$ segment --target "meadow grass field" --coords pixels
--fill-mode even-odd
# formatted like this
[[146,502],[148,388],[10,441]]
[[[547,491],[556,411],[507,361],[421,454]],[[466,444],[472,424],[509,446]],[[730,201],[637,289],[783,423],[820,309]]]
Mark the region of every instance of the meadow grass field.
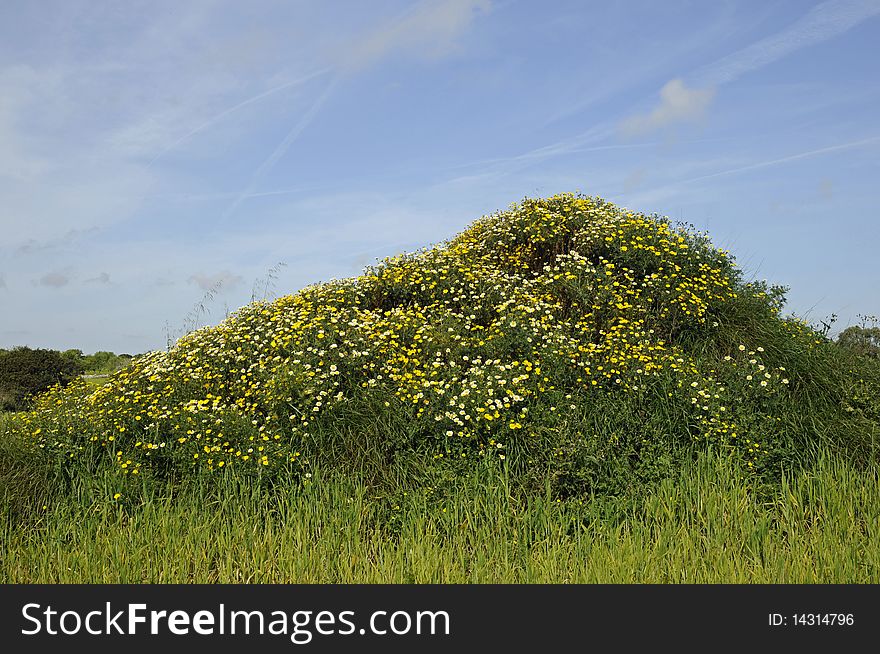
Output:
[[524,203],[478,221],[465,232],[434,248],[386,260],[356,279],[319,284],[278,300],[254,302],[216,326],[194,331],[165,352],[148,353],[98,385],[79,382],[51,389],[27,412],[7,415],[0,424],[0,580],[7,582],[622,583],[880,583],[880,360],[835,342],[824,332],[783,314],[784,289],[744,279],[729,253],[714,247],[707,237],[659,218],[621,210],[599,199],[565,195]]
[[0,577],[5,583],[755,583],[880,583],[880,479],[830,454],[820,454],[814,467],[782,480],[778,495],[762,498],[742,482],[741,472],[731,460],[708,452],[638,500],[557,502],[548,497],[515,498],[490,470],[483,477],[464,480],[442,502],[415,495],[396,508],[376,504],[362,485],[347,477],[319,475],[295,493],[260,490],[244,480],[227,479],[220,485],[115,500],[99,483],[83,484],[60,498],[35,493],[25,522],[5,519],[0,528],[3,550]]

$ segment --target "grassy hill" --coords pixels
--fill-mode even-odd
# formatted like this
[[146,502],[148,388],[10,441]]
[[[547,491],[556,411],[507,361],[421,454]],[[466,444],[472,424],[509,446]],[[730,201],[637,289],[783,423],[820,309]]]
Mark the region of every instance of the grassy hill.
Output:
[[[592,198],[564,195],[524,202],[476,222],[461,234],[436,247],[386,260],[357,278],[318,284],[276,301],[251,303],[219,325],[190,333],[169,350],[140,357],[97,390],[76,384],[44,394],[32,412],[8,418],[0,474],[6,478],[6,537],[33,555],[88,506],[104,528],[160,520],[169,539],[186,520],[191,534],[227,514],[229,554],[206,566],[174,565],[161,579],[213,580],[303,578],[314,580],[372,580],[385,555],[394,580],[491,580],[491,557],[522,558],[533,571],[537,550],[541,572],[523,576],[508,565],[506,581],[564,581],[556,575],[590,548],[603,552],[605,566],[595,579],[684,581],[753,579],[816,580],[816,568],[790,557],[818,555],[819,546],[845,548],[849,558],[828,578],[878,581],[877,482],[880,369],[876,360],[839,347],[807,324],[783,315],[784,289],[744,280],[731,255],[713,246],[705,235]],[[249,577],[232,554],[255,523],[263,537],[280,546],[294,532],[316,552],[347,542],[365,567],[343,570],[279,560]],[[740,555],[728,566],[706,568],[705,529]],[[444,544],[483,556],[478,563],[441,565]],[[23,545],[15,525],[45,522],[43,545]],[[393,558],[415,542],[425,549],[421,568]],[[813,507],[826,503],[832,532],[819,532]],[[665,538],[668,562],[643,552]],[[851,536],[838,538],[836,519],[850,520]],[[199,558],[194,541],[182,549]]]

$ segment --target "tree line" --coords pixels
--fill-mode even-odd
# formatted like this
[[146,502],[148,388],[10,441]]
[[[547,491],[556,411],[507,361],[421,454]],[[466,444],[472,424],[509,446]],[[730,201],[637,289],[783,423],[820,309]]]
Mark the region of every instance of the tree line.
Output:
[[88,355],[77,349],[62,351],[21,346],[10,349],[0,349],[0,411],[18,411],[27,409],[31,397],[56,384],[66,385],[76,378],[84,374],[110,374],[127,366],[135,356],[128,354],[118,354],[106,351],[101,351]]

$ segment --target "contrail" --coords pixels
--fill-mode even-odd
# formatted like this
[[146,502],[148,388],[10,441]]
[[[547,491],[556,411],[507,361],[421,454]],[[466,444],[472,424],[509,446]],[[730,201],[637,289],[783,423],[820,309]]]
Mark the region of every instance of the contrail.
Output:
[[270,155],[253,173],[249,184],[236,198],[220,218],[224,221],[234,214],[244,200],[253,195],[254,188],[261,177],[275,165],[314,118],[329,96],[337,82],[338,78],[333,78],[324,91],[301,118],[290,130]]
[[720,171],[695,177],[672,182],[646,189],[636,195],[641,198],[652,197],[656,194],[674,190],[684,185],[705,180],[773,166],[834,152],[843,151],[873,144],[880,143],[880,136],[874,136],[868,138],[841,144],[798,153],[784,157]]
[[756,42],[749,46],[720,59],[696,71],[692,78],[695,85],[701,88],[718,86],[729,82],[751,71],[764,66],[802,48],[836,37],[862,22],[880,13],[880,3],[876,0],[829,0],[816,6],[785,30]]
[[[637,147],[642,144],[607,145],[603,146],[593,146],[589,144],[601,142],[613,133],[610,123],[606,121],[572,137],[539,147],[517,155],[468,162],[450,167],[450,170],[480,166],[488,166],[487,172],[480,176],[487,174],[493,177],[502,177],[528,166],[530,162],[537,161],[573,153],[598,150]],[[463,178],[455,178],[441,183],[440,185],[458,181]]]
[[324,74],[332,70],[332,68],[325,68],[313,72],[307,75],[272,88],[238,103],[221,112],[179,138],[172,143],[150,160],[147,166],[149,168],[159,159],[188,139],[207,128],[211,126],[224,117],[233,112],[239,109],[285,89],[302,84],[314,78]]
[[870,138],[804,152],[777,159],[757,163],[704,175],[674,183],[672,186],[682,184],[753,170],[789,162],[831,152],[845,150],[855,148],[874,143],[880,142],[880,136],[875,136]]

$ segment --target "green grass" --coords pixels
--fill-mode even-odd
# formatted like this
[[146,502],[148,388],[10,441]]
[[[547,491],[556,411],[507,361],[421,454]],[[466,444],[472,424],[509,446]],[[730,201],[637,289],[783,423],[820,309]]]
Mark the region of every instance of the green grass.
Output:
[[100,374],[93,373],[86,376],[81,377],[84,383],[92,390],[99,388],[108,382],[111,376],[110,373]]
[[296,295],[248,305],[219,325],[193,332],[167,351],[143,355],[102,384],[56,387],[35,400],[31,411],[0,421],[0,582],[715,582],[880,583],[880,361],[842,346],[798,320],[781,316],[783,289],[745,281],[732,260],[702,236],[592,199],[558,196],[479,220],[458,237],[419,254],[390,259],[356,279],[311,286]]
[[79,486],[15,519],[7,513],[1,527],[0,581],[7,583],[207,583],[594,583],[880,583],[880,484],[876,469],[868,475],[843,459],[823,452],[813,468],[783,479],[780,492],[766,498],[747,486],[732,460],[708,453],[683,469],[678,477],[662,481],[640,499],[556,502],[544,497],[518,498],[493,474],[465,479],[443,496],[402,495],[397,504],[379,501],[349,477],[316,475],[313,483],[295,490],[265,490],[229,479],[224,485],[189,486],[173,495],[146,490],[142,497],[114,499],[100,479]]

